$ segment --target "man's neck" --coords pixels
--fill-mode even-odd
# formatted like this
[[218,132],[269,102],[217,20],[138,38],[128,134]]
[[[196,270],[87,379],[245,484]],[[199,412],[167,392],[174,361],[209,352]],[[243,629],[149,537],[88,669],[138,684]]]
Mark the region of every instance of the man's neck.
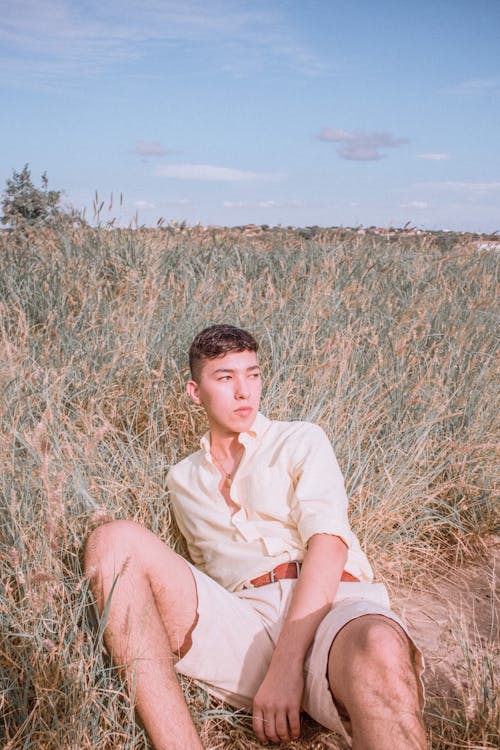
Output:
[[219,433],[218,431],[211,429],[210,434],[210,444],[211,452],[214,457],[219,459],[230,458],[235,458],[240,453],[242,446],[238,439],[239,437],[239,433]]

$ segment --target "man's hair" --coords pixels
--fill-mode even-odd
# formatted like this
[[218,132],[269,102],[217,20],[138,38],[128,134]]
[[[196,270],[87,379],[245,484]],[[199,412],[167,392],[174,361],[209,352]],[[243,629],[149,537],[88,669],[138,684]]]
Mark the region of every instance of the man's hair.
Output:
[[217,324],[206,328],[197,334],[192,343],[189,350],[189,364],[192,377],[195,381],[199,378],[204,360],[215,358],[230,352],[252,351],[257,353],[258,343],[250,333],[233,325]]

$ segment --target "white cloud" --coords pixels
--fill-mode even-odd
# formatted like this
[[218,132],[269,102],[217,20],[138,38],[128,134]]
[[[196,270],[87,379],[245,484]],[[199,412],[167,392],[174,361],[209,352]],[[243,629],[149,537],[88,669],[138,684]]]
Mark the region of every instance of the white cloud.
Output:
[[425,153],[420,155],[419,153],[418,158],[426,160],[435,161],[440,161],[447,160],[450,158],[448,154],[444,153]]
[[267,209],[293,207],[300,207],[300,201],[294,200],[285,201],[267,200],[261,200],[252,202],[250,201],[243,201],[239,200],[237,201],[224,201],[222,205],[226,208],[230,208],[241,209],[241,208],[252,209],[260,208]]
[[139,60],[151,54],[153,49],[168,50],[169,46],[188,45],[193,55],[198,54],[201,45],[207,45],[209,56],[203,52],[203,60],[210,59],[215,67],[238,74],[254,69],[265,70],[289,68],[313,75],[325,71],[324,63],[298,41],[283,9],[264,0],[254,0],[250,5],[244,0],[213,0],[208,3],[201,0],[127,0],[124,7],[122,0],[89,0],[84,3],[74,0],[0,0],[0,44],[8,51],[1,56],[10,63],[8,72],[2,70],[6,82],[22,83],[27,70],[39,83],[52,84],[73,77],[95,75],[122,61]]
[[356,141],[359,137],[359,133],[358,135],[352,132],[341,129],[324,128],[320,132],[318,136],[320,140],[339,142],[345,141],[349,142]]
[[273,173],[260,173],[218,166],[201,164],[177,164],[175,165],[166,165],[158,166],[155,171],[155,175],[165,177],[180,179],[211,181],[238,182],[245,181],[278,181],[283,179],[284,175]]
[[134,202],[134,207],[138,209],[152,209],[156,208],[155,204],[150,202],[146,200],[138,200]]
[[457,181],[444,181],[442,182],[434,182],[418,183],[417,187],[426,188],[472,193],[486,193],[495,192],[500,190],[500,182],[491,182],[473,183]]
[[475,95],[487,92],[492,92],[500,95],[500,78],[499,74],[494,76],[476,79],[470,79],[462,82],[453,88],[451,92],[461,95]]
[[153,156],[164,156],[169,152],[157,141],[146,141],[138,140],[136,146],[133,152],[139,155],[144,157]]
[[410,203],[401,204],[402,209],[403,208],[411,208],[424,209],[429,208],[429,204],[428,203],[424,201],[415,200],[413,201],[408,202]]
[[342,158],[347,160],[364,161],[371,161],[383,159],[385,155],[380,153],[380,149],[391,148],[397,147],[408,142],[406,138],[397,138],[391,134],[383,132],[379,133],[374,133],[352,132],[341,129],[323,128],[318,135],[319,140],[344,144],[337,149],[338,155]]
[[26,0],[14,3],[4,0],[0,0],[0,12],[2,19],[0,30],[0,39],[9,50],[11,63],[20,64],[25,73],[30,63],[36,70],[39,65],[48,74],[64,73],[62,65],[66,67],[66,72],[75,72],[75,66],[84,62],[88,72],[95,72],[101,68],[102,64],[118,58],[130,57],[130,49],[127,54],[127,35],[124,28],[120,28],[118,23],[107,21],[90,6],[84,10],[79,3],[68,0]]

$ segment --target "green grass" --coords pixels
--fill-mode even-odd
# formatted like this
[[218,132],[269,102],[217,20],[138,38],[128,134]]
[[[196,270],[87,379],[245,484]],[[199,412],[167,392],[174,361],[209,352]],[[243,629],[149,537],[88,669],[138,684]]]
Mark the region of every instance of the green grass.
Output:
[[[208,324],[225,321],[248,328],[261,340],[265,379],[264,412],[274,418],[315,420],[329,433],[347,481],[353,525],[379,576],[391,581],[410,580],[417,570],[442,570],[475,559],[485,536],[498,533],[498,516],[491,456],[498,432],[495,376],[498,347],[494,304],[497,288],[498,252],[477,250],[475,236],[399,233],[387,237],[344,230],[269,230],[250,234],[242,230],[113,230],[69,227],[25,235],[1,232],[0,303],[1,460],[0,739],[8,750],[29,748],[147,748],[147,740],[135,720],[125,689],[103,652],[81,563],[82,544],[92,527],[109,518],[132,518],[145,524],[178,550],[183,547],[172,521],[165,479],[169,466],[196,448],[205,425],[202,415],[185,398],[186,350],[194,334]],[[478,688],[450,713],[434,703],[427,716],[433,748],[494,748],[494,712],[481,709],[485,689],[492,694],[490,656],[477,645],[469,656]],[[192,685],[185,690],[208,747],[252,747],[244,718],[210,702]],[[311,727],[301,748],[328,746],[319,728]]]

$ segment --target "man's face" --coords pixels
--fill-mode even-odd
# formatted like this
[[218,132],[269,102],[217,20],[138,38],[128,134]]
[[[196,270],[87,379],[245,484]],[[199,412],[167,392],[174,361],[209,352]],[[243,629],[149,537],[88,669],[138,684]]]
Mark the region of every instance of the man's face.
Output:
[[190,380],[187,385],[187,390],[190,397],[196,404],[202,405],[206,412],[211,430],[223,435],[227,435],[245,431],[251,427],[258,411],[262,387],[259,366],[256,353],[251,351],[229,352],[216,358],[204,360],[198,382]]

